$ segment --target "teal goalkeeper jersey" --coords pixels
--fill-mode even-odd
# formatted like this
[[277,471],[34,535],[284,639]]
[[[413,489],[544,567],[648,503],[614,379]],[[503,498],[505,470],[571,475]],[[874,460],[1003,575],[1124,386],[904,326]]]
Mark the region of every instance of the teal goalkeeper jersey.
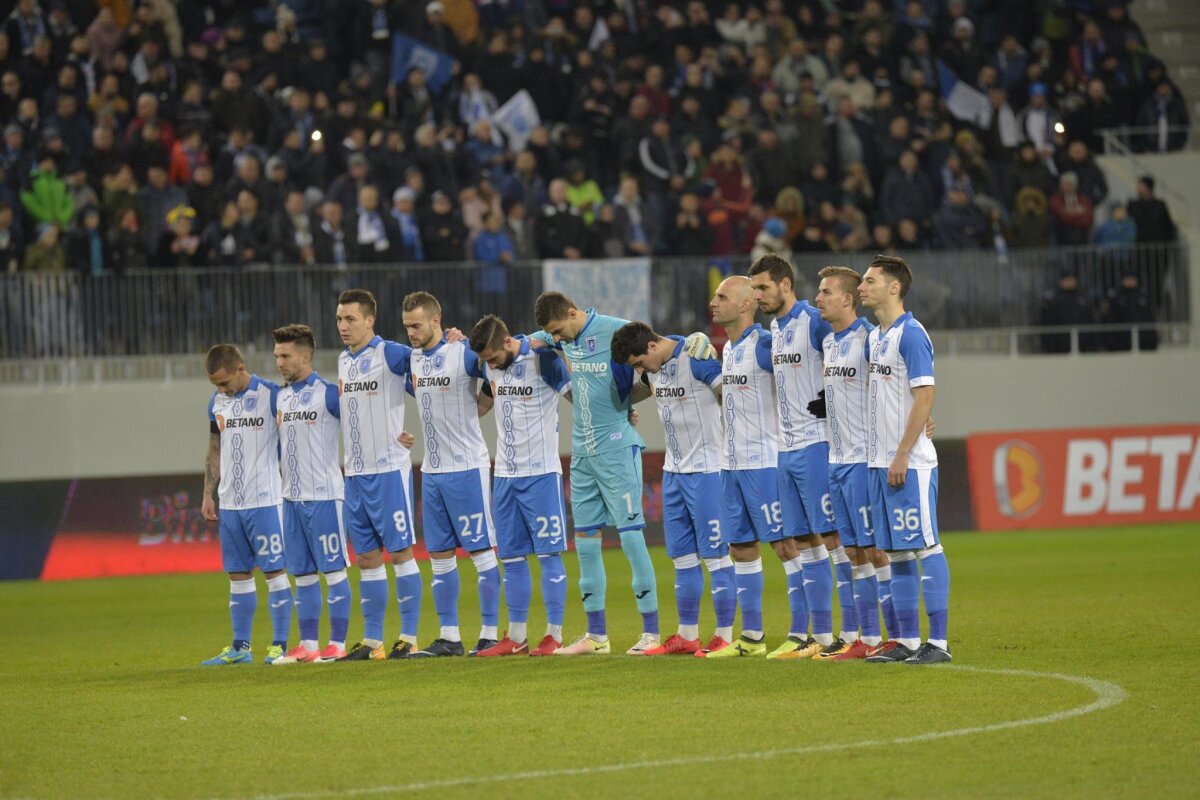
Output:
[[630,423],[628,417],[632,407],[631,396],[635,374],[630,366],[613,362],[611,355],[611,338],[617,329],[626,324],[627,320],[597,314],[593,308],[589,308],[587,321],[575,341],[563,341],[558,345],[569,362],[573,400],[572,456],[589,456],[631,446],[645,447],[644,442]]

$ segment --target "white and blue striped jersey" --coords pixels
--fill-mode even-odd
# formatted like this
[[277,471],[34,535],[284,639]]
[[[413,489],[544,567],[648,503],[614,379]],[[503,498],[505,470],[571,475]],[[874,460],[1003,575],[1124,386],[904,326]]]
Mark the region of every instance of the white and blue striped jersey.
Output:
[[758,323],[746,330],[738,340],[728,342],[724,349],[722,363],[724,438],[721,468],[725,470],[750,470],[776,467],[779,445],[779,430],[771,354],[771,335]]
[[281,501],[282,489],[279,465],[279,431],[276,417],[278,386],[253,374],[246,389],[232,397],[216,392],[209,402],[209,418],[220,438],[220,473],[218,489],[219,507],[224,510],[243,510],[278,505]]
[[338,387],[313,372],[304,381],[286,384],[278,394],[277,403],[281,451],[280,455],[284,498],[293,501],[316,501],[343,500],[344,484],[339,457],[339,436],[340,428]]
[[566,364],[556,351],[550,348],[532,349],[526,336],[517,336],[521,350],[506,369],[485,368],[485,373],[492,386],[497,436],[494,476],[498,478],[534,477],[545,474],[562,473],[559,445],[558,397],[570,391],[572,387]]
[[339,355],[338,365],[342,431],[344,447],[344,470],[347,477],[384,473],[411,468],[410,450],[399,443],[398,438],[404,430],[405,377],[409,374],[411,347],[376,337],[357,352],[346,350]]
[[[934,385],[934,355],[931,341],[926,331],[910,312],[905,312],[886,330],[877,327],[870,332],[868,340],[870,364],[869,446],[868,463],[870,467],[888,468],[898,448],[912,408],[912,388]],[[936,450],[923,429],[909,455],[909,469],[929,469],[937,466]]]
[[874,326],[859,316],[848,328],[840,332],[829,332],[824,339],[824,383],[829,441],[829,462],[835,464],[867,463],[869,375],[867,339]]
[[670,336],[675,345],[671,358],[664,362],[656,374],[644,376],[652,390],[665,436],[666,444],[663,471],[675,473],[717,473],[721,466],[721,412],[718,393],[722,378],[721,364],[716,358],[704,359],[693,358],[686,352],[684,337]]
[[464,342],[448,343],[444,338],[430,350],[413,349],[411,356],[410,388],[415,398],[425,441],[425,449],[421,473],[444,473],[490,467],[490,459],[479,421],[477,402],[479,381],[484,375],[478,356]]
[[831,325],[820,318],[818,310],[803,300],[798,300],[785,316],[771,320],[772,350],[772,361],[777,389],[776,397],[779,409],[780,437],[780,450],[793,451],[827,440],[825,422],[809,413],[808,406],[823,389],[823,338],[832,331]]

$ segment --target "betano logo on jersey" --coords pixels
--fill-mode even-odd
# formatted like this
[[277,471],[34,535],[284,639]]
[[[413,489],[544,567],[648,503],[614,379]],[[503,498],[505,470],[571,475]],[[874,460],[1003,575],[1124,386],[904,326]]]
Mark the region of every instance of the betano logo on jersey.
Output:
[[1002,444],[995,449],[993,461],[993,476],[997,503],[1002,514],[1013,519],[1023,519],[1038,511],[1045,497],[1044,463],[1040,453],[1031,445],[1021,440],[1013,440]]
[[265,423],[265,417],[239,417],[227,418],[217,413],[216,418],[219,430],[223,431],[229,428],[262,428]]

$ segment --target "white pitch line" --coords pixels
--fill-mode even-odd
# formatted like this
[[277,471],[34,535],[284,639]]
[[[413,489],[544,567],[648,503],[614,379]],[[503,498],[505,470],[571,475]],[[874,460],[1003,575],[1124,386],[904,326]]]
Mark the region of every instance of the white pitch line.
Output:
[[1096,695],[1090,703],[1070,709],[1027,718],[970,727],[891,738],[806,746],[753,752],[740,752],[717,755],[692,756],[560,769],[536,770],[495,775],[462,777],[391,785],[336,790],[255,795],[245,800],[317,800],[321,798],[358,797],[470,786],[499,782],[596,775],[677,766],[693,766],[718,762],[762,760],[843,750],[926,742],[1055,723],[1097,712],[1118,705],[1128,697],[1126,691],[1114,683],[1084,676],[1011,669],[992,669],[977,667],[950,665],[933,669],[1022,677],[1053,679],[1085,687]]

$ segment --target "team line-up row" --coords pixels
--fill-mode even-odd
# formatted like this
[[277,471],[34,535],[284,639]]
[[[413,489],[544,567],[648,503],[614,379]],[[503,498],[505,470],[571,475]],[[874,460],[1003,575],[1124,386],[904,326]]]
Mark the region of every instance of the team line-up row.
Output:
[[[542,293],[535,302],[536,334],[516,335],[496,315],[482,317],[468,335],[443,327],[440,302],[424,291],[403,299],[403,322],[411,347],[376,335],[378,307],[370,292],[351,288],[337,298],[337,326],[343,345],[336,384],[313,372],[314,335],[304,324],[274,330],[281,386],[249,373],[235,345],[215,345],[205,359],[212,395],[203,513],[219,525],[224,569],[229,573],[232,643],[204,665],[250,664],[257,567],[266,578],[273,636],[265,661],[274,664],[463,656],[458,617],[460,583],[456,550],[467,551],[476,570],[482,626],[472,657],[610,654],[601,533],[614,527],[633,570],[632,588],[644,631],[626,653],[926,664],[951,661],[946,632],[950,576],[937,528],[937,455],[928,434],[935,393],[933,348],[925,329],[903,308],[913,273],[903,258],[876,255],[863,275],[848,267],[825,267],[814,304],[796,297],[794,269],[786,260],[769,254],[720,284],[709,305],[713,321],[729,338],[720,355],[704,334],[664,337],[643,323],[602,315],[557,292]],[[657,586],[643,531],[642,440],[631,420],[633,405],[652,396],[664,431],[663,520],[667,554],[674,563],[678,630],[660,638]],[[572,402],[571,505],[586,632],[564,645],[567,528],[558,440],[560,396]],[[431,561],[431,591],[441,630],[424,648],[416,642],[423,587],[416,561],[410,448],[415,440],[404,425],[408,397],[423,433],[422,532]],[[762,624],[763,574],[760,543],[769,545],[784,566],[791,621],[786,639],[768,653]],[[345,650],[350,608],[347,539],[356,553],[364,639]],[[539,568],[547,631],[535,646],[527,639],[534,560]],[[390,557],[401,624],[399,638],[385,647]],[[703,643],[697,626],[706,570],[716,621],[714,634]],[[490,411],[497,417],[494,468],[478,419]],[[318,643],[324,574],[331,639],[323,649]],[[506,635],[498,633],[502,592],[509,612]],[[300,642],[288,649],[293,610],[299,622]],[[924,597],[929,637],[921,642],[919,608]],[[835,637],[831,613],[836,596],[842,628]],[[772,317],[769,331],[754,321],[759,310]],[[860,306],[873,312],[877,326],[858,315]],[[739,607],[742,630],[732,634]]]

